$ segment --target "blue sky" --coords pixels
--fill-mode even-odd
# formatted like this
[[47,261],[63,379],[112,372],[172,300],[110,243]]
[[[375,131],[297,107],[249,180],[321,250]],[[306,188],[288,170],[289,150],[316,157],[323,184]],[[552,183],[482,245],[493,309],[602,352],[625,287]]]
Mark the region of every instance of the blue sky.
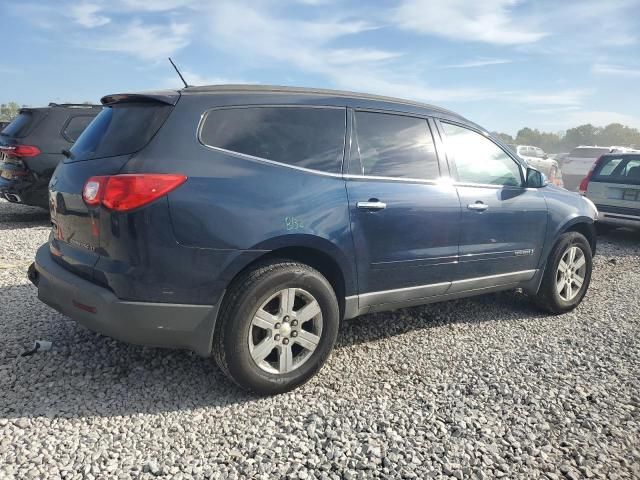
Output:
[[490,129],[514,134],[523,125],[555,132],[587,122],[598,125],[619,122],[640,128],[640,0],[525,1],[511,0],[418,0],[374,1],[302,0],[80,0],[70,1],[4,0],[0,6],[3,53],[0,68],[0,102],[14,101],[35,106],[54,101],[98,101],[103,94],[180,86],[165,57],[172,56],[191,84],[232,83],[260,83],[335,88],[391,95],[428,102],[451,108]]

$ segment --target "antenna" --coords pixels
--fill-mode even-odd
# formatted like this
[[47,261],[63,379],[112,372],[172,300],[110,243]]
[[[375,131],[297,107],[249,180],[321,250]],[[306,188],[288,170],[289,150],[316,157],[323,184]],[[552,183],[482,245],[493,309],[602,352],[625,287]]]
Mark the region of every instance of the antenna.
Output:
[[184,84],[185,88],[189,87],[183,76],[171,58],[172,57],[168,57],[168,59],[171,64],[177,73]]

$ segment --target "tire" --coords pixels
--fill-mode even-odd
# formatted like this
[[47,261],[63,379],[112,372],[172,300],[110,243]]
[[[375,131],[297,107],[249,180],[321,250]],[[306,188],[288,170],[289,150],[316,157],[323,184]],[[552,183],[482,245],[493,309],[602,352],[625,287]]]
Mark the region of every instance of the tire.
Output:
[[[561,314],[572,310],[580,304],[589,287],[593,267],[591,246],[586,238],[578,232],[568,232],[561,235],[549,256],[540,288],[535,297],[535,301],[540,308],[554,314]],[[567,265],[570,258],[570,249],[577,248],[574,261],[569,277],[565,276],[559,269],[561,260]],[[585,259],[582,267],[576,269],[581,257]],[[583,279],[579,287],[577,282],[579,278]],[[571,290],[566,286],[569,282]],[[561,285],[565,286],[559,291]]]
[[[225,296],[214,334],[213,351],[216,362],[224,373],[239,386],[259,394],[268,395],[286,392],[303,384],[319,371],[328,358],[335,343],[339,327],[339,308],[335,293],[327,279],[314,269],[304,264],[287,260],[274,260],[258,265],[242,274],[233,282]],[[312,314],[311,319],[303,319]]]

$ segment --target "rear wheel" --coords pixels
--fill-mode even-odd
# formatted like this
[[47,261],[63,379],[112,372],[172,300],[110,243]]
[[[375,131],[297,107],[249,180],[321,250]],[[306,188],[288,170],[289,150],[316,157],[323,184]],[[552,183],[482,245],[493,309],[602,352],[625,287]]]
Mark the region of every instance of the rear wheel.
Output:
[[230,287],[221,311],[214,338],[214,355],[219,366],[235,382],[243,388],[263,394],[274,394],[290,390],[304,383],[316,373],[328,358],[337,337],[339,318],[338,303],[331,285],[319,272],[304,264],[287,261],[273,261],[258,266],[243,274]]
[[589,286],[592,270],[592,251],[589,243],[583,235],[577,232],[568,232],[561,235],[549,257],[541,286],[536,296],[536,303],[542,308],[550,312],[558,314],[572,310],[580,304]]

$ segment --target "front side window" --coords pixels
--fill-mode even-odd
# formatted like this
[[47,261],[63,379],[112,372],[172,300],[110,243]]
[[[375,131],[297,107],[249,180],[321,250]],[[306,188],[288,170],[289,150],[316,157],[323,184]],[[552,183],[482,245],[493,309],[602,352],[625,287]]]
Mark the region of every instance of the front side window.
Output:
[[430,179],[437,179],[440,174],[434,143],[427,120],[419,118],[390,114],[357,111],[355,115],[355,128],[357,144],[363,175],[401,178]]
[[333,173],[340,173],[343,155],[346,126],[346,109],[340,108],[294,107],[247,107],[216,109],[208,112],[201,128],[200,139],[205,145],[290,165]]
[[467,128],[442,122],[443,128],[446,136],[447,152],[455,161],[459,182],[490,185],[522,186],[522,173],[519,165],[492,141],[480,134]]

